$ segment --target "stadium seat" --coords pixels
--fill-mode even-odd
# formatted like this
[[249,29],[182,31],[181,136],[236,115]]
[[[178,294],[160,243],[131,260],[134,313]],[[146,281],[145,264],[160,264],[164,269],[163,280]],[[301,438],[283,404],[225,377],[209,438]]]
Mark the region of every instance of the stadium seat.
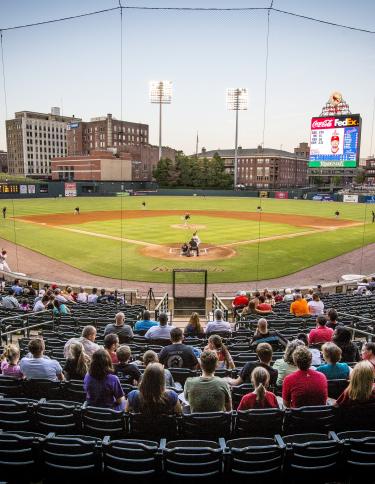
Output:
[[36,408],[36,424],[39,431],[47,434],[53,432],[59,435],[79,433],[80,431],[80,409],[77,403],[49,401],[45,403],[39,403]]
[[32,379],[30,380],[24,380],[23,383],[24,389],[24,393],[25,397],[38,400],[42,398],[51,399],[62,399],[63,395],[62,383],[58,381],[52,381],[44,379]]
[[104,408],[87,406],[84,404],[82,408],[82,425],[83,433],[86,435],[94,436],[98,438],[102,438],[105,436],[109,436],[115,438],[122,438],[126,436],[126,425],[125,416],[122,411],[116,411],[108,408]]
[[15,379],[9,376],[0,375],[0,393],[6,395],[6,397],[13,398],[22,397],[24,396],[23,389],[23,381],[21,380]]
[[231,389],[232,399],[232,403],[233,409],[237,409],[241,401],[242,397],[248,393],[253,391],[254,389],[253,385],[250,383],[244,383],[242,384],[237,386],[233,386]]
[[163,459],[164,471],[167,478],[178,481],[191,479],[198,480],[212,481],[212,478],[220,477],[223,472],[223,447],[218,442],[202,440],[180,440],[168,442],[163,449]]
[[239,482],[244,479],[249,479],[249,482],[274,483],[280,481],[285,448],[285,445],[272,438],[256,438],[242,438],[226,441],[227,452],[226,465],[226,474],[230,476],[231,481]]
[[232,412],[208,412],[206,413],[199,413],[183,414],[181,418],[181,430],[183,438],[190,439],[194,438],[201,439],[217,439],[221,437],[228,439],[231,434],[232,430]]
[[33,430],[34,417],[35,413],[35,407],[38,401],[31,401],[27,399],[12,399],[6,398],[4,399],[0,399],[0,429],[11,431],[26,431]]
[[149,417],[140,413],[131,413],[127,415],[129,425],[128,426],[129,436],[138,439],[145,439],[160,440],[161,438],[172,439],[176,439],[178,435],[178,426],[177,417],[174,415],[165,415],[163,414],[156,416]]
[[243,437],[257,436],[262,437],[272,437],[276,434],[281,434],[282,432],[284,417],[284,411],[280,409],[250,409],[252,410],[238,411],[235,417],[235,427],[234,431],[236,436]]
[[180,383],[183,387],[185,383],[185,382],[187,378],[194,377],[198,375],[197,371],[191,370],[187,368],[168,368],[170,372],[172,375],[174,381]]
[[103,450],[104,478],[109,482],[122,482],[127,479],[153,478],[161,473],[161,463],[159,457],[159,443],[154,441],[128,439],[130,440],[110,440],[107,436],[103,441]]
[[358,430],[375,430],[375,403],[369,403],[371,404],[356,405],[354,406],[340,407],[336,409],[337,417],[337,426],[336,424],[337,431]]
[[327,380],[328,384],[328,397],[330,398],[337,399],[341,394],[347,387],[349,383],[349,381],[345,379],[338,379],[336,380]]
[[84,403],[86,399],[86,393],[84,390],[83,385],[83,381],[81,380],[70,380],[65,382],[64,383],[64,397],[68,400]]
[[308,406],[297,408],[293,408],[285,410],[284,431],[283,429],[284,434],[293,433],[318,432],[324,433],[334,429],[335,425],[335,407],[326,405],[324,406]]

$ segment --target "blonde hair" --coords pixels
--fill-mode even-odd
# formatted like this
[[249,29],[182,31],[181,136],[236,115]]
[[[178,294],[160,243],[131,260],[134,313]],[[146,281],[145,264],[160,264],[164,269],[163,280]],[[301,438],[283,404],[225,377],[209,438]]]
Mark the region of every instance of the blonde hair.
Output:
[[200,320],[198,313],[194,312],[193,312],[190,317],[189,322],[190,325],[194,327],[197,331],[199,333],[203,333],[203,329],[201,325]]
[[8,344],[4,349],[4,351],[0,357],[0,361],[5,359],[11,364],[20,357],[20,352],[19,347],[14,344]]
[[258,320],[257,327],[255,333],[255,335],[258,335],[267,334],[268,330],[268,323],[266,319],[265,318],[261,318]]
[[83,377],[88,372],[90,361],[89,357],[85,353],[82,343],[78,342],[75,342],[70,345],[69,350],[71,356],[77,363],[76,369],[77,373]]
[[365,402],[369,400],[371,395],[373,391],[374,379],[374,375],[373,368],[370,362],[366,361],[362,361],[356,364],[350,376],[350,382],[347,391],[349,398],[354,401]]
[[269,384],[270,377],[268,372],[265,368],[261,367],[256,367],[252,372],[251,377],[251,381],[254,387],[254,392],[256,395],[256,402],[263,402],[265,398],[266,390]]

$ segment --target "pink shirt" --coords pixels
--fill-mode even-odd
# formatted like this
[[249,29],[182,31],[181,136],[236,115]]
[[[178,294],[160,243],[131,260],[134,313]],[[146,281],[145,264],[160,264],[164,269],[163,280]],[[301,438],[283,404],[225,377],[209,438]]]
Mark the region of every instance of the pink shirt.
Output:
[[1,362],[1,371],[3,375],[8,376],[19,379],[23,378],[23,375],[18,364],[16,365],[12,365],[5,360]]
[[333,335],[334,332],[332,328],[329,328],[325,326],[322,326],[311,330],[308,337],[309,341],[310,344],[331,342]]

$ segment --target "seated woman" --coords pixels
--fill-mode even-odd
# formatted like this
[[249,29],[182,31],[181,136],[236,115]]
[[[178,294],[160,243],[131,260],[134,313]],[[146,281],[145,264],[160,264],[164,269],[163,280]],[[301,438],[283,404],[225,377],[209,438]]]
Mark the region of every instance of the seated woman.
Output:
[[255,330],[253,338],[253,342],[261,339],[268,338],[275,335],[275,333],[269,331],[268,328],[268,323],[266,319],[261,317],[258,321],[256,330]]
[[86,393],[86,400],[89,405],[93,406],[111,408],[117,410],[123,410],[125,402],[124,393],[119,380],[117,376],[113,375],[113,369],[111,360],[107,351],[103,349],[99,349],[93,354],[89,370],[84,379],[84,389]]
[[322,349],[323,357],[326,363],[317,367],[317,371],[318,371],[324,374],[328,380],[346,379],[350,376],[351,368],[345,363],[340,363],[342,352],[340,348],[335,344],[330,342],[323,344]]
[[298,369],[293,360],[293,354],[298,346],[304,346],[304,343],[301,341],[296,339],[289,342],[285,350],[284,357],[281,359],[277,359],[274,363],[273,368],[278,371],[277,386],[281,386],[285,377],[290,374],[295,372]]
[[361,405],[369,403],[375,403],[375,396],[374,375],[372,365],[367,361],[362,361],[356,365],[351,373],[349,386],[346,388],[336,401],[336,405],[340,407],[345,406]]
[[53,304],[53,312],[54,316],[65,315],[67,315],[71,313],[70,309],[62,302],[56,299],[54,299]]
[[372,366],[372,367],[375,374],[375,343],[373,342],[366,342],[362,347],[361,353],[362,355],[362,359],[368,361]]
[[131,391],[128,395],[128,399],[126,403],[126,411],[145,414],[149,416],[156,416],[162,414],[170,414],[181,413],[181,406],[178,399],[178,395],[172,390],[166,390],[165,386],[164,369],[160,363],[152,363],[147,366],[145,370],[138,390]]
[[259,299],[252,299],[254,300],[250,300],[248,306],[246,306],[243,310],[241,314],[241,318],[242,317],[253,314],[262,315],[267,315],[273,313],[273,311],[267,310],[266,311],[257,309],[256,306],[260,305],[259,304]]
[[341,361],[346,362],[356,362],[360,361],[360,357],[359,350],[356,344],[352,343],[352,333],[349,329],[344,326],[338,326],[335,330],[332,341],[334,343],[342,350],[342,354]]
[[246,410],[256,408],[277,408],[279,407],[277,399],[275,395],[267,390],[269,383],[270,378],[269,373],[265,368],[261,367],[256,367],[253,371],[251,375],[251,381],[254,387],[254,391],[243,396],[239,405],[238,410]]
[[[159,361],[157,353],[151,350],[147,350],[144,354],[142,358],[143,363],[146,368],[149,364],[155,363],[159,363]],[[173,377],[171,373],[168,369],[164,369],[164,371],[165,383],[166,387],[175,387],[175,383]]]
[[119,338],[116,334],[110,333],[105,336],[104,341],[104,348],[108,353],[111,359],[112,364],[117,364],[118,360],[116,352],[118,347],[119,347]]
[[66,361],[64,368],[64,373],[67,380],[83,380],[87,373],[90,363],[90,359],[85,353],[83,345],[78,340],[69,346],[69,355]]
[[204,336],[204,330],[200,323],[200,319],[198,314],[195,312],[193,312],[190,317],[188,325],[185,327],[184,332],[184,336],[187,337],[194,337],[203,338]]
[[212,351],[216,353],[218,359],[217,368],[221,368],[234,369],[235,367],[233,360],[227,348],[223,343],[222,338],[218,335],[211,335],[208,340],[208,343],[204,349],[204,351]]

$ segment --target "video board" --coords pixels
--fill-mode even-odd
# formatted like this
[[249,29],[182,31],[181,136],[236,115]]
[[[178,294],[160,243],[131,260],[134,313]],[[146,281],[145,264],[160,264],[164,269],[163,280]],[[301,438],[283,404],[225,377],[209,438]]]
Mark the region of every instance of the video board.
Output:
[[0,193],[19,193],[19,185],[11,184],[0,184]]
[[349,115],[325,117],[312,117],[311,124],[310,152],[309,167],[312,168],[318,167],[321,168],[355,168],[359,160],[361,124],[361,118],[359,114],[354,115]]

